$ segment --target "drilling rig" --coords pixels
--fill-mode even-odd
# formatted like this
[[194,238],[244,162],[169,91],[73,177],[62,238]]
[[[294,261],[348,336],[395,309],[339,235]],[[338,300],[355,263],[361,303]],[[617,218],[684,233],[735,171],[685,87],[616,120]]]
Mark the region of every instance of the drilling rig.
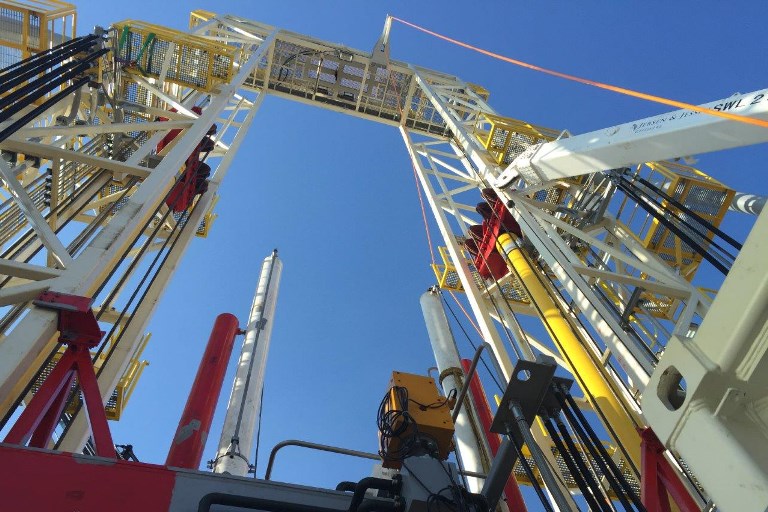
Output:
[[[768,217],[759,216],[747,241],[739,242],[719,227],[729,208],[759,215],[765,198],[741,194],[688,164],[682,157],[768,141],[768,90],[758,90],[579,135],[515,119],[492,109],[489,90],[452,75],[390,57],[391,16],[372,51],[361,51],[234,15],[192,11],[188,32],[128,19],[77,37],[74,5],[52,0],[1,3],[0,173],[6,198],[0,207],[0,332],[0,412],[3,507],[9,510],[388,510],[567,510],[626,511],[768,510],[765,359],[766,264],[762,256]],[[144,369],[147,324],[193,238],[208,236],[222,183],[265,98],[272,95],[398,129],[426,204],[441,237],[432,266],[436,283],[420,301],[439,372],[436,377],[394,371],[377,413],[378,454],[302,441],[275,446],[264,479],[248,478],[252,447],[275,298],[259,291],[245,329],[230,315],[217,322],[165,464],[138,462],[131,447],[114,445],[108,421],[119,419]],[[279,449],[290,444],[378,461],[372,475],[324,489],[270,481],[271,468]],[[210,471],[200,471],[202,450],[224,376],[220,360],[214,372],[210,358],[227,358],[237,332],[246,334],[225,428]],[[472,360],[462,360],[456,347],[448,295],[467,312],[480,340]],[[696,283],[700,267],[725,275],[720,290],[704,289]],[[480,362],[499,389],[498,403],[489,397],[476,373]],[[531,486],[538,504],[526,503],[518,486]],[[253,379],[253,387],[241,396],[234,390]]]

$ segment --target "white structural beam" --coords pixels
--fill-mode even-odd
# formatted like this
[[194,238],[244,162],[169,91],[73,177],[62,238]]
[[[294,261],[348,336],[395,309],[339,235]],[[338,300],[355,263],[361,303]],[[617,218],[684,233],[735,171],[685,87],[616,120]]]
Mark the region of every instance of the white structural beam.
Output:
[[60,276],[63,271],[58,269],[20,262],[14,260],[0,259],[0,274],[4,275],[33,280],[38,280],[47,279]]
[[[768,141],[768,128],[690,110],[678,110],[672,112],[542,144],[528,155],[522,155],[513,161],[499,178],[497,185],[505,186],[518,176],[522,176],[528,184],[532,184],[628,166],[645,162],[662,160],[761,143]],[[711,102],[700,106],[705,108],[758,120],[768,121],[768,88]]]
[[[100,282],[117,263],[125,250],[139,233],[145,222],[150,219],[173,183],[178,170],[206,133],[257,65],[274,40],[277,33],[273,33],[266,41],[251,53],[251,58],[239,68],[238,72],[231,82],[222,86],[217,94],[212,95],[209,103],[195,124],[180,135],[176,143],[163,160],[142,183],[136,191],[60,277],[56,278],[52,288],[59,292],[90,296],[98,287]],[[34,361],[44,350],[55,328],[55,316],[34,307],[0,343],[0,413],[4,413],[17,395],[21,384],[30,378],[30,369]]]
[[[254,118],[265,98],[265,94],[260,94],[253,102],[236,101],[246,113],[231,142],[231,150],[220,160],[210,181],[208,192],[199,198],[182,231],[173,242],[166,259],[155,278],[146,295],[133,314],[130,322],[124,318],[127,325],[122,335],[125,341],[122,345],[118,345],[102,364],[98,380],[104,402],[109,398],[130,361],[131,356],[157,305],[166,286],[172,277],[204,216],[214,203],[219,188],[230,167],[234,155],[242,143]],[[59,441],[59,449],[74,452],[81,451],[89,436],[90,428],[82,411],[79,411],[73,418],[68,428]],[[109,321],[109,313],[100,318]]]
[[170,120],[165,122],[129,123],[109,123],[94,125],[60,126],[26,128],[19,130],[14,133],[14,138],[19,139],[42,137],[48,138],[53,137],[68,137],[112,133],[128,133],[138,131],[146,131],[178,129],[184,129],[189,127],[193,124],[193,120]]
[[78,162],[90,166],[128,175],[132,175],[141,178],[146,178],[153,170],[119,161],[70,150],[55,146],[27,141],[13,136],[0,143],[0,148],[19,153],[36,156],[51,160],[60,159],[66,161]]
[[758,219],[702,324],[693,338],[676,336],[670,340],[642,399],[643,412],[657,436],[667,447],[680,455],[692,469],[694,474],[721,511],[768,511],[768,257],[768,213],[764,212]]
[[19,208],[24,214],[28,221],[50,253],[58,262],[63,267],[67,267],[73,263],[72,257],[51,228],[30,197],[25,187],[20,183],[16,177],[17,174],[26,167],[26,163],[20,168],[13,169],[2,159],[0,159],[0,176],[8,189],[16,201]]

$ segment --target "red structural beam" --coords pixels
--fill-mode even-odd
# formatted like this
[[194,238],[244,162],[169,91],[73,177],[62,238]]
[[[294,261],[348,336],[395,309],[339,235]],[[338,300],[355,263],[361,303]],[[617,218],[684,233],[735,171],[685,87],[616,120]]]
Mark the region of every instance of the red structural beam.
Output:
[[[476,372],[470,380],[470,396],[474,404],[484,432],[493,455],[496,456],[501,443],[498,435],[490,431],[493,418],[484,390]],[[504,488],[504,492],[509,508],[512,512],[528,512],[515,475],[512,472]],[[461,363],[465,373],[468,372],[471,365],[471,361],[467,359],[462,359]]]
[[68,345],[60,359],[35,394],[7,435],[4,442],[41,448],[46,447],[66,405],[76,379],[81,391],[91,428],[96,454],[103,457],[115,458],[115,451],[89,349],[97,346],[104,333],[99,329],[99,325],[90,307],[92,298],[49,291],[45,291],[34,302],[38,307],[55,310],[58,315],[59,342]]
[[198,469],[200,464],[207,437],[218,400],[235,339],[238,332],[238,320],[233,314],[223,313],[217,317],[199,367],[184,410],[166,460],[166,465],[181,468]]
[[669,501],[668,496],[669,494],[681,512],[700,512],[701,508],[692,497],[664,455],[666,449],[650,428],[638,429],[641,437],[641,501],[649,512],[671,512]]

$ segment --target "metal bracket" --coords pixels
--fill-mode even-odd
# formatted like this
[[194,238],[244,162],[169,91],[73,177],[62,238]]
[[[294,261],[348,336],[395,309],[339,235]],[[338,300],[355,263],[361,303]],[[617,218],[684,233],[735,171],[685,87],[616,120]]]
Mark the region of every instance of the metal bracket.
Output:
[[40,294],[32,303],[42,308],[58,311],[58,324],[57,328],[60,332],[59,343],[84,345],[90,348],[98,344],[104,334],[100,329],[94,314],[91,309],[92,299],[88,297],[79,296],[56,292],[47,291]]
[[[511,406],[516,404],[520,407],[527,422],[532,423],[543,402],[554,376],[556,365],[554,359],[548,356],[540,356],[540,362],[535,362],[520,360],[516,364],[509,383],[500,404],[496,415],[491,426],[491,432],[507,435],[510,427],[516,425],[516,420],[511,410]],[[522,443],[522,438],[516,438],[518,445]],[[518,429],[512,428],[513,432]]]
[[545,413],[552,418],[557,417],[561,411],[561,405],[557,400],[553,392],[553,387],[563,390],[570,391],[570,389],[574,383],[574,380],[556,376],[552,378],[552,384],[555,386],[550,386],[545,396],[541,406],[540,411]]
[[[491,431],[512,438],[505,440],[495,458],[485,481],[482,492],[493,509],[496,505],[518,458],[519,448],[527,443],[534,458],[539,459],[536,445],[531,436],[529,429],[547,394],[550,389],[556,367],[555,359],[541,355],[538,362],[519,360],[515,367],[490,429]],[[526,423],[524,431],[514,413],[521,413]],[[544,478],[546,468],[540,466]]]
[[27,405],[5,438],[4,442],[43,448],[47,446],[65,408],[72,388],[76,380],[81,390],[86,411],[91,424],[92,435],[97,455],[114,459],[116,453],[107,421],[104,406],[89,349],[97,345],[104,335],[90,307],[92,298],[54,292],[43,292],[33,303],[40,307],[58,311],[58,329],[61,333],[58,341],[68,346]]

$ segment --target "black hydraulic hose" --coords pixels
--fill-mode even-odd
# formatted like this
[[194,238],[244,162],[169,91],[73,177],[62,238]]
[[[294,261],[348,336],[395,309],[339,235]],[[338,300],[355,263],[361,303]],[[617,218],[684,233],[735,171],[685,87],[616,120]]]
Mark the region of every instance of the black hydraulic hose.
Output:
[[334,490],[348,492],[353,492],[355,489],[357,484],[355,482],[347,481],[343,481],[338,483]]
[[46,50],[37,53],[27,58],[1,69],[0,70],[0,80],[5,75],[13,71],[19,72],[19,71],[28,69],[28,67],[34,65],[37,61],[48,58],[53,55],[74,45],[80,44],[84,41],[94,41],[99,37],[91,33],[90,35],[78,37],[65,42]]
[[509,435],[509,440],[517,455],[518,460],[519,460],[534,490],[543,506],[547,512],[555,512],[543,491],[533,470],[528,461],[524,456],[522,452],[521,446],[519,446],[513,436]]
[[[631,189],[635,196],[643,199],[643,208],[661,221],[664,219],[668,222],[672,223],[679,232],[674,232],[685,242],[696,249],[697,252],[705,257],[709,255],[713,258],[718,258],[718,260],[727,264],[735,260],[735,256],[729,252],[729,250],[718,243],[705,232],[700,231],[696,226],[686,220],[681,218],[677,215],[670,213],[671,218],[667,217],[666,210],[659,200],[651,196],[635,184],[630,182],[623,177],[624,188],[619,187],[626,192],[627,189]],[[698,237],[699,240],[706,241],[710,247],[717,249],[719,253],[711,255],[708,249],[699,242],[693,239]],[[676,220],[682,227],[675,223]]]
[[[605,477],[611,482],[616,493],[625,508],[630,509],[630,504],[624,502],[628,497],[639,511],[646,512],[646,509],[635,492],[629,485],[626,479],[600,441],[597,435],[569,393],[560,389],[555,395],[571,425],[584,444],[589,448]],[[627,497],[622,500],[622,496]]]
[[[57,87],[74,78],[90,68],[93,61],[110,51],[109,49],[102,49],[90,55],[84,60],[80,62],[74,61],[67,63],[38,79],[20,88],[10,95],[0,100],[0,106],[3,110],[0,114],[0,122],[5,121],[11,116]],[[15,130],[5,133],[10,127],[5,129],[0,136],[0,142],[29,120],[36,116],[41,110],[32,117],[28,114],[24,116],[24,123],[18,124],[20,120],[13,124]],[[52,105],[49,101],[44,102],[46,107]],[[10,103],[10,107],[4,107]],[[22,97],[24,101],[19,101]]]
[[575,418],[564,408],[563,410],[568,418],[569,422],[579,438],[581,438],[582,446],[586,447],[588,451],[608,482],[609,487],[613,489],[618,499],[626,510],[632,511],[632,505],[621,483],[624,477],[620,475],[618,479],[611,471],[606,462],[580,425],[577,424]]
[[585,463],[586,453],[582,459],[582,456],[559,416],[554,418],[554,421],[550,418],[551,425],[547,427],[552,428],[554,433],[553,439],[558,439],[565,444],[565,448],[570,454],[579,471],[584,477],[592,492],[594,498],[604,510],[613,511],[614,509],[611,503],[603,499],[608,497],[603,488],[597,480],[597,473],[593,471],[594,467],[586,461]]
[[3,88],[8,91],[27,80],[43,72],[48,68],[52,68],[57,65],[61,65],[63,61],[78,53],[93,46],[93,42],[86,41],[72,47],[61,50],[55,54],[50,55],[50,56],[35,63],[27,69],[18,71],[13,73],[13,77],[3,82]]
[[597,472],[592,464],[584,461],[589,456],[586,454],[582,457],[562,420],[557,416],[554,422],[558,428],[562,440],[572,455],[575,462],[589,483],[597,500],[607,505],[608,510],[615,510],[610,503],[605,503],[600,499],[604,496],[608,497],[604,492],[603,487],[597,482]]
[[572,477],[581,491],[584,498],[587,502],[590,510],[608,512],[612,512],[611,508],[606,508],[604,503],[601,503],[595,495],[596,491],[594,479],[588,479],[592,475],[587,471],[583,471],[581,467],[577,465],[575,460],[581,456],[575,451],[572,452],[567,449],[555,428],[550,417],[545,417],[544,424],[546,429],[559,452]]
[[38,115],[68,95],[72,92],[85,84],[90,80],[86,77],[83,77],[65,89],[61,91],[40,105],[35,108],[7,127],[0,132],[0,142],[4,141],[8,137]]
[[[731,260],[735,260],[735,256],[730,253],[727,248],[723,247],[708,235],[707,231],[714,229],[721,233],[731,240],[727,240],[736,250],[741,250],[741,245],[721,231],[710,224],[696,213],[692,211],[674,199],[667,196],[669,202],[673,202],[681,206],[687,210],[686,214],[690,219],[684,219],[674,212],[670,212],[670,216],[675,220],[681,223],[695,235],[708,242]],[[667,210],[658,198],[654,197],[645,190],[625,177],[620,177],[623,183],[637,194],[644,198],[645,202],[650,205],[655,206],[657,212],[661,211],[666,212]],[[698,229],[696,225],[692,224],[691,220],[704,227],[705,231],[703,232]],[[666,195],[662,192],[659,193]]]
[[632,178],[637,180],[645,186],[658,194],[679,209],[687,214],[698,223],[710,230],[732,245],[736,249],[741,250],[743,245],[734,239],[707,220],[703,218],[698,214],[690,209],[678,200],[667,193],[650,182],[641,177],[637,176]]
[[618,187],[637,202],[646,211],[681,239],[688,245],[693,248],[704,258],[724,274],[727,275],[729,269],[714,257],[707,252],[705,249],[692,239],[678,227],[673,224],[666,216],[656,211],[652,208],[638,195],[628,187],[627,187],[620,180]]
[[73,69],[77,68],[79,73],[86,68],[86,63],[73,60],[53,69],[34,80],[26,84],[0,99],[0,122],[4,121],[36,99],[50,90],[65,82],[66,79],[60,77]]
[[347,512],[357,512],[358,508],[364,499],[366,491],[370,489],[374,489],[388,491],[395,493],[400,489],[400,481],[393,479],[392,480],[373,477],[367,477],[360,480],[355,486],[354,493]]

